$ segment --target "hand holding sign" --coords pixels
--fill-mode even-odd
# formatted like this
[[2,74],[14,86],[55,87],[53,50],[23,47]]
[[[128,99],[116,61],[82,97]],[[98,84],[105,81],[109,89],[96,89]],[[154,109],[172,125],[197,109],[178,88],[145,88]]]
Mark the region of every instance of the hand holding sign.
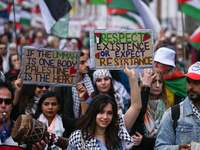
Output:
[[22,55],[24,55],[22,62],[25,65],[21,67],[23,78],[23,82],[25,83],[32,84],[45,83],[42,85],[55,85],[69,86],[73,86],[77,83],[78,77],[77,71],[79,64],[80,55],[80,51],[60,50],[53,49],[37,48],[28,46],[24,46],[23,49]]
[[151,29],[133,30],[100,30],[95,30],[90,32],[91,36],[90,35],[91,48],[90,50],[92,62],[91,67],[93,69],[100,69],[104,68],[111,69],[115,70],[119,68],[121,69],[124,64],[125,63],[130,66],[136,67],[140,66],[149,67],[153,66],[153,62],[152,58],[153,52],[153,46],[152,31]]

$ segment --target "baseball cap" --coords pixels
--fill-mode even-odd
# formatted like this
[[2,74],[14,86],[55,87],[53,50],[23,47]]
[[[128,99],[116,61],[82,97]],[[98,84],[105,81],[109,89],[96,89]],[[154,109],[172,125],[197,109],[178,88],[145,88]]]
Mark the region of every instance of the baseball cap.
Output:
[[11,81],[12,80],[14,79],[12,78],[17,78],[18,74],[19,74],[19,70],[14,69],[10,69],[6,74],[5,72],[5,78]]
[[188,70],[188,73],[182,76],[188,77],[194,80],[200,80],[200,63],[198,60],[197,62],[190,66]]

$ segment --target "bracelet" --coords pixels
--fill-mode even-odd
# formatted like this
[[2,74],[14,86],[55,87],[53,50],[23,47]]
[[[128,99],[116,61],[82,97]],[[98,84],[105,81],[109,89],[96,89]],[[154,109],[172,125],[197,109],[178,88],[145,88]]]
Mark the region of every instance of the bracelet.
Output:
[[144,83],[143,82],[141,86],[145,86],[152,87],[148,84]]
[[53,137],[52,133],[49,133],[48,145],[47,150],[51,150],[52,141],[52,137]]
[[85,99],[81,100],[79,101],[85,101]]
[[53,135],[52,144],[55,145],[53,144],[57,143],[58,139],[58,135],[54,134]]

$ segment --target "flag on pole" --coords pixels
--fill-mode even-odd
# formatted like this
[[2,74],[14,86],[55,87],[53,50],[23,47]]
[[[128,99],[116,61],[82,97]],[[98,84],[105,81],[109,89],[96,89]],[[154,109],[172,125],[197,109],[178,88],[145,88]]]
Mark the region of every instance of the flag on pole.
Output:
[[196,49],[197,51],[200,47],[200,25],[193,33],[190,37],[189,40],[190,45]]
[[120,16],[132,21],[136,23],[141,27],[139,28],[143,28],[144,30],[145,26],[144,23],[141,17],[137,14],[133,12],[127,10],[123,10],[119,9],[108,8],[108,14],[111,15],[116,16]]
[[7,9],[8,5],[5,3],[1,1],[0,2],[0,11],[5,10]]
[[89,4],[102,5],[106,5],[107,4],[107,0],[87,0],[88,5]]
[[[22,7],[18,5],[15,5],[15,21],[18,22],[20,21],[20,15]],[[14,21],[14,16],[13,5],[11,5],[11,7],[9,17],[9,21],[15,22]]]
[[[44,23],[45,28],[47,33],[50,34],[53,26],[57,23],[61,21],[62,24],[65,19],[66,22],[66,14],[70,11],[71,7],[69,2],[67,1],[69,0],[38,0],[38,3],[40,8]],[[60,32],[62,32],[61,30],[64,28],[59,28]],[[57,35],[55,35],[59,37],[61,36]],[[66,28],[69,26],[64,27]],[[66,34],[67,36],[67,33]]]
[[185,14],[194,18],[200,20],[200,14],[199,16],[200,12],[200,1],[198,0],[181,0],[181,3],[180,2],[180,0],[178,0],[178,6],[180,11],[180,5],[182,3],[182,10]]
[[39,9],[39,7],[37,4],[32,10],[32,11],[31,26],[40,28],[44,28],[44,26],[43,19],[41,13]]
[[125,10],[131,11],[137,13],[135,14],[139,14],[139,13],[134,4],[132,1],[133,0],[112,0],[112,1],[108,3],[108,7],[111,8],[115,8]]
[[155,41],[158,37],[161,29],[161,28],[160,24],[158,20],[147,5],[142,1],[140,0],[132,0],[142,19],[144,23],[146,29],[153,29],[154,32],[153,33]]
[[25,24],[30,25],[32,14],[30,11],[31,10],[26,9],[22,9],[20,13],[20,21],[19,19],[20,24]]
[[127,13],[122,15],[128,17],[126,18],[137,20],[141,28],[149,29],[153,29],[154,33],[154,39],[158,39],[157,38],[160,32],[161,28],[160,24],[158,20],[147,5],[142,1],[140,0],[124,0],[126,1],[118,0],[112,0],[108,5],[109,8],[113,8],[127,10],[130,12],[125,12]]

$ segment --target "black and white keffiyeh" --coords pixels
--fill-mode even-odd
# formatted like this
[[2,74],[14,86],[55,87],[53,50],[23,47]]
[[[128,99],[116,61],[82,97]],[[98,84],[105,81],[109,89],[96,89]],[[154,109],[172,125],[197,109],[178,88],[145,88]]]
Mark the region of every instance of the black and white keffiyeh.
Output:
[[116,90],[115,89],[115,94],[114,94],[116,102],[120,104],[121,105],[121,109],[118,110],[118,114],[123,114],[124,110],[124,105],[123,98],[120,93]]
[[111,78],[112,80],[112,77],[109,71],[110,70],[104,69],[100,69],[96,70],[93,74],[93,83],[95,84],[97,79],[102,76],[107,76]]
[[[76,119],[77,117],[78,119],[79,115],[80,102],[77,92],[76,87],[72,87],[73,104],[74,115]],[[88,94],[90,97],[91,93],[95,90],[94,89],[92,82],[90,78],[87,74],[85,74],[83,80],[80,82],[83,83],[85,86]]]
[[[118,118],[119,123],[119,127],[118,138],[120,139],[122,146],[124,150],[128,150],[131,149],[134,144],[134,143],[131,138],[129,134],[126,129],[124,121],[123,115],[119,115]],[[75,130],[71,135],[69,139],[69,144],[67,150],[73,150],[75,149],[82,150],[81,137],[81,135],[80,130]],[[93,136],[90,140],[86,140],[85,142],[85,146],[87,150],[100,150],[100,148],[96,141],[96,138]],[[83,133],[83,137],[85,138],[86,134],[87,133]]]
[[193,112],[197,117],[200,121],[200,114],[197,108],[194,104],[194,102],[190,100],[190,103],[192,107]]

